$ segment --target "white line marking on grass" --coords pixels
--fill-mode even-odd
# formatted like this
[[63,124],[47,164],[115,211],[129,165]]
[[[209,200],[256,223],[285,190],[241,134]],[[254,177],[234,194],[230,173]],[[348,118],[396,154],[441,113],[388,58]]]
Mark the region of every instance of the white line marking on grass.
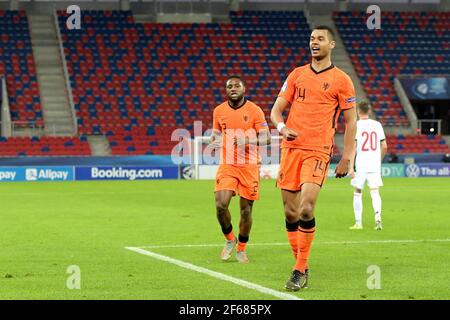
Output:
[[261,292],[261,293],[269,295],[285,300],[304,300],[296,296],[268,288],[240,279],[218,272],[214,271],[175,259],[136,247],[124,247],[128,250],[145,255],[149,256],[156,259],[176,265],[180,267],[201,273],[206,274],[212,277],[216,278],[220,280],[231,282],[240,286]]
[[[318,241],[314,242],[314,245],[336,245],[359,244],[391,244],[414,243],[437,242],[450,242],[450,239],[407,239],[405,240],[372,240],[350,241]],[[184,248],[207,247],[222,247],[223,243],[221,244],[196,244],[174,245],[161,245],[141,246],[137,248],[140,248],[156,249],[161,248]],[[249,243],[248,246],[289,246],[288,242],[275,242],[273,243]]]

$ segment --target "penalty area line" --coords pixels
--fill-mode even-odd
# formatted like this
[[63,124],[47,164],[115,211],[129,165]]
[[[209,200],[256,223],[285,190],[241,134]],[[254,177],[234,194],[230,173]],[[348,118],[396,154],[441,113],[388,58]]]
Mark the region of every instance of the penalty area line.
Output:
[[180,260],[174,259],[164,255],[159,254],[137,247],[125,247],[125,249],[141,254],[152,257],[152,258],[176,265],[176,266],[204,274],[220,280],[230,282],[237,285],[253,290],[257,291],[264,294],[273,296],[280,299],[287,300],[304,300],[296,296],[285,293],[262,286],[248,281],[237,278],[218,272],[214,271],[189,263]]

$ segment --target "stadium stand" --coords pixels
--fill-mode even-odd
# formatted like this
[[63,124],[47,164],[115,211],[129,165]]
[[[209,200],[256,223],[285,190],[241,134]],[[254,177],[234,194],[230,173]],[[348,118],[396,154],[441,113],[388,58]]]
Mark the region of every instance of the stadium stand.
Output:
[[388,142],[389,150],[390,153],[403,154],[407,154],[412,153],[416,154],[439,153],[450,153],[450,148],[443,137],[439,135],[404,135],[401,134],[397,135],[388,135],[386,138]]
[[[83,136],[74,144],[83,149],[88,144],[84,135],[106,135],[114,155],[169,154],[177,141],[171,141],[171,134],[177,128],[186,128],[192,132],[194,119],[203,121],[203,131],[211,127],[213,107],[224,100],[224,81],[229,74],[242,74],[248,83],[248,98],[261,105],[269,121],[270,109],[283,81],[290,70],[309,61],[308,37],[310,30],[303,12],[291,11],[268,12],[264,11],[230,12],[231,23],[181,23],[177,24],[135,23],[131,11],[83,11],[83,30],[65,29],[66,13],[59,10],[58,16],[78,121],[78,132]],[[382,32],[360,29],[361,19],[365,19],[365,13],[354,12],[332,14],[357,71],[375,108],[378,119],[386,126],[407,126],[408,122],[393,89],[392,80],[399,72],[437,74],[449,72],[448,50],[448,13],[386,13],[387,19]],[[3,26],[0,68],[7,76],[13,121],[33,121],[43,123],[36,74],[25,13],[21,11],[0,12],[0,22]],[[28,154],[20,143],[15,155],[50,155],[65,154],[55,145],[68,143],[68,138],[54,138],[50,149],[45,145],[31,149]],[[26,31],[21,37],[11,37],[18,28]],[[23,53],[13,54],[13,48],[26,49]],[[21,141],[26,138],[9,138],[8,141]],[[395,28],[396,18],[404,23]],[[2,154],[7,141],[2,141]],[[26,57],[25,64],[19,59]],[[430,32],[438,37],[429,37]]]
[[87,156],[91,155],[90,147],[87,141],[86,137],[49,137],[41,136],[43,137],[34,136],[32,137],[9,137],[11,138],[0,137],[0,154],[4,157],[29,156]]
[[334,12],[333,17],[353,63],[371,102],[374,107],[377,118],[386,126],[407,126],[409,123],[394,89],[393,80],[398,74],[415,74],[434,75],[450,73],[450,60],[444,58],[450,56],[450,35],[448,31],[450,27],[450,12],[383,12],[383,26],[381,30],[369,30],[366,26],[366,12]]
[[8,92],[12,121],[27,122],[31,121],[41,125],[43,124],[42,110],[41,106],[35,65],[28,26],[28,22],[25,11],[0,11],[0,75],[4,75],[7,83]]
[[[224,100],[224,81],[229,74],[242,74],[248,83],[248,97],[262,107],[269,118],[270,108],[288,72],[297,65],[308,62],[308,43],[309,27],[302,12],[241,12],[231,13],[231,23],[187,24],[137,24],[129,11],[83,11],[83,31],[62,29],[62,35],[78,118],[78,131],[84,134],[104,134],[108,137],[113,154],[169,154],[176,141],[170,141],[171,132],[178,127],[193,130],[193,119],[202,120],[204,130],[212,126],[212,108]],[[58,12],[60,26],[64,26],[66,13]]]
[[[25,11],[0,11],[0,75],[5,76],[12,120],[15,128],[26,128],[30,126],[37,128],[44,126],[44,122],[35,63],[31,43],[28,21]],[[35,137],[0,137],[0,157],[30,156],[92,155],[86,137]]]

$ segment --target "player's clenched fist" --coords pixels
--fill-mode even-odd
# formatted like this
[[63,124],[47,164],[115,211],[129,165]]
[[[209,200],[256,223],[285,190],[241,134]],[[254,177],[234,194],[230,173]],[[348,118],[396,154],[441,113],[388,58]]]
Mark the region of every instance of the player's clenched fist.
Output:
[[291,141],[296,139],[298,137],[298,133],[295,131],[287,127],[283,127],[280,133],[282,134],[283,138],[287,140],[287,141]]
[[348,159],[341,159],[336,167],[335,172],[335,177],[337,178],[341,178],[347,176],[349,169],[350,160]]

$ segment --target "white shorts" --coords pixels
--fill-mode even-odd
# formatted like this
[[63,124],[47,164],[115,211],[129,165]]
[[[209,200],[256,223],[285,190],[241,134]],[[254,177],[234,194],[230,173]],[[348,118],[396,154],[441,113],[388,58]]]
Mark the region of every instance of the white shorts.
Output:
[[355,176],[351,181],[351,185],[358,189],[363,189],[366,181],[367,181],[369,188],[377,188],[383,186],[383,183],[381,178],[381,174],[378,172],[364,172],[358,171],[360,172],[355,172]]

